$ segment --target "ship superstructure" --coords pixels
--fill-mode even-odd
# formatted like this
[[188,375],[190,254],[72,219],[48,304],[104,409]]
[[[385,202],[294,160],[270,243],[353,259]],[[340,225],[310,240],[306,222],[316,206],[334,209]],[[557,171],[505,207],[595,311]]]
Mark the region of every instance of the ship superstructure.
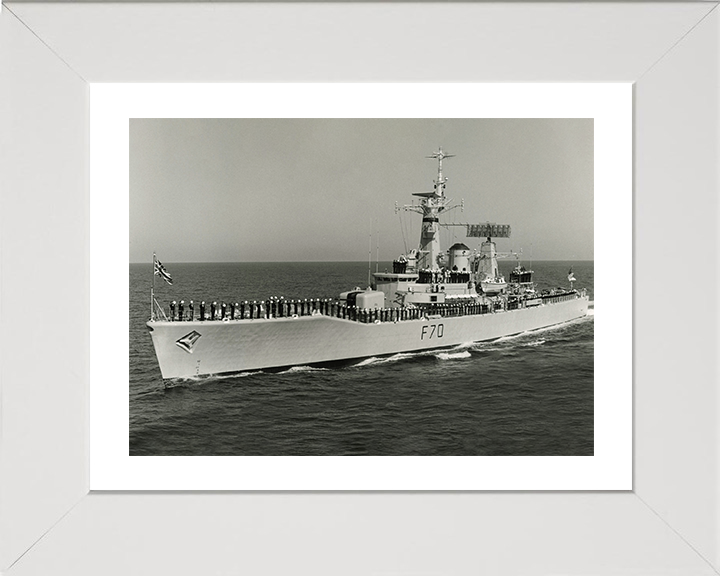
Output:
[[510,226],[487,222],[483,224],[445,224],[445,226],[465,226],[467,237],[485,237],[478,251],[471,251],[466,244],[457,242],[444,252],[440,247],[440,213],[458,206],[450,206],[452,200],[446,197],[445,190],[447,179],[443,174],[443,159],[454,157],[440,149],[427,158],[438,159],[438,173],[432,191],[412,194],[421,198],[420,203],[403,206],[403,210],[416,212],[422,215],[422,224],[419,247],[402,256],[393,262],[393,273],[378,273],[374,275],[375,287],[385,293],[385,306],[424,306],[462,300],[475,302],[481,300],[486,305],[492,304],[479,296],[503,294],[508,291],[508,285],[498,268],[496,246],[492,238],[508,238],[511,232]]
[[[441,224],[440,215],[453,207],[445,192],[447,180],[443,173],[443,161],[453,156],[440,149],[429,157],[438,161],[438,170],[432,191],[415,193],[421,202],[402,207],[423,216],[418,247],[395,259],[392,272],[375,272],[371,286],[342,292],[338,298],[292,300],[271,298],[262,302],[200,303],[197,310],[191,301],[188,306],[172,302],[169,316],[151,295],[151,318],[148,324],[163,378],[190,377],[347,360],[444,347],[496,338],[565,322],[586,315],[589,302],[585,290],[559,289],[537,293],[531,273],[518,262],[507,281],[499,271],[497,259],[508,254],[498,254],[493,238],[508,238],[512,232],[509,225],[491,223],[473,224]],[[457,242],[446,250],[441,249],[440,226],[465,226],[467,238],[484,238],[478,249],[471,250],[465,243]]]

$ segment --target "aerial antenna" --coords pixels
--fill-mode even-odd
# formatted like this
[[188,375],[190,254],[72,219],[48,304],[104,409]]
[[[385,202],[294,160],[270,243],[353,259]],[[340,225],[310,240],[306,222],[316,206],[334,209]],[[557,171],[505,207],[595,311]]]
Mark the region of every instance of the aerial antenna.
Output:
[[379,270],[379,227],[378,225],[377,237],[376,242],[377,240],[376,249],[376,274]]
[[371,223],[369,239],[368,263],[368,289],[371,285],[371,267],[372,245],[372,219],[370,219],[370,225]]
[[533,245],[531,241],[530,246],[530,268],[532,271],[533,255]]
[[400,209],[397,200],[395,203],[395,212],[398,216],[401,230],[401,235],[402,235],[405,252],[407,255],[408,251],[408,246],[405,233],[405,226],[402,217],[400,213]]

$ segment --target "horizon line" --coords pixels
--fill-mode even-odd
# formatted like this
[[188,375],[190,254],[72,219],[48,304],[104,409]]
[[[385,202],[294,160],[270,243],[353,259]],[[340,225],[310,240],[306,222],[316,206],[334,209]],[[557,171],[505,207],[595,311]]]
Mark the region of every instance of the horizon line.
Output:
[[[268,260],[240,261],[180,261],[162,260],[167,264],[241,264],[262,263],[293,264],[326,263],[367,263],[367,260],[324,260],[290,261]],[[565,258],[561,259],[535,258],[522,260],[525,262],[584,262],[594,262],[594,259],[569,259]],[[152,264],[152,260],[148,261],[132,261],[128,264]],[[381,260],[380,263],[392,263],[394,260]]]

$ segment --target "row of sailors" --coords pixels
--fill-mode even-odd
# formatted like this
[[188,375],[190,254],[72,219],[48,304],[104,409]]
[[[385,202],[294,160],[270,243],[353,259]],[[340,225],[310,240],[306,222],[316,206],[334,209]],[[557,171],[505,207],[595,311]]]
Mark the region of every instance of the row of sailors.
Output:
[[[327,315],[340,306],[339,302],[330,299],[288,300],[273,297],[265,301],[239,302],[227,304],[223,301],[219,304],[215,301],[208,306],[203,300],[199,306],[199,320],[215,320],[250,319],[303,316],[319,313]],[[173,300],[170,304],[170,321],[189,321],[195,319],[194,302],[190,300],[186,311],[185,300],[178,302]]]
[[465,271],[449,270],[445,269],[439,270],[422,269],[418,274],[418,282],[423,284],[452,283],[463,283],[470,282],[471,277],[469,272]]
[[[436,304],[426,309],[416,308],[365,309],[354,307],[348,307],[342,302],[331,299],[289,300],[272,298],[263,302],[245,302],[231,304],[212,302],[208,310],[205,301],[201,302],[199,308],[199,320],[228,320],[293,317],[314,315],[318,314],[356,321],[363,323],[386,322],[419,319],[428,314],[437,314],[443,317],[482,314],[516,308],[507,306],[507,301],[501,300],[487,304]],[[195,319],[194,310],[194,302],[190,300],[186,311],[185,301],[172,301],[170,305],[170,321],[190,321]]]
[[552,295],[554,294],[546,295],[542,295],[542,299],[544,303],[556,303],[565,301],[577,298],[580,295],[585,295],[575,292],[566,293],[559,295]]

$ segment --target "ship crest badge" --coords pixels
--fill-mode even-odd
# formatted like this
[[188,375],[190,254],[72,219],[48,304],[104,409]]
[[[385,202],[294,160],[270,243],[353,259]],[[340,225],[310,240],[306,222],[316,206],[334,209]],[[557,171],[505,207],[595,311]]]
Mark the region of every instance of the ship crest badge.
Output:
[[192,353],[194,346],[198,340],[201,336],[201,334],[194,330],[187,334],[176,341],[176,345],[188,353]]

